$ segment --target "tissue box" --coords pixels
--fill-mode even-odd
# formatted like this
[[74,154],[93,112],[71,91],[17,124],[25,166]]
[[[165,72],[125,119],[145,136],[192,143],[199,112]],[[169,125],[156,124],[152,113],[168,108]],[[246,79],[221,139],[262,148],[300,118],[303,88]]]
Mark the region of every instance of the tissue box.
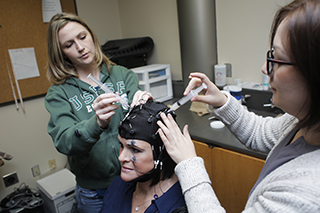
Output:
[[39,189],[41,196],[44,201],[43,205],[46,212],[55,213],[67,213],[71,212],[72,207],[75,202],[76,190],[75,192],[76,187],[76,183],[74,174],[67,169],[62,170],[57,172],[42,179],[37,181],[37,186]]

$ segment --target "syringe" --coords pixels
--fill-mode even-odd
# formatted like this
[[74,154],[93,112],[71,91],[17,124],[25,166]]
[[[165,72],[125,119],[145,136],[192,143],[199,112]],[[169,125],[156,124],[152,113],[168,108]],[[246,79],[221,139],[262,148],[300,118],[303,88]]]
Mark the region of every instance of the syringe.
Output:
[[188,95],[183,97],[172,105],[170,109],[169,108],[168,112],[177,110],[178,108],[187,102],[193,97],[198,95],[198,93],[202,91],[202,90],[207,88],[207,85],[205,83],[201,83],[203,84],[199,87],[195,89],[190,91]]
[[114,93],[119,99],[119,101],[122,105],[124,109],[129,109],[130,107],[124,98],[122,98],[122,97],[115,93],[109,88],[101,82],[91,75],[91,73],[86,77],[89,78],[95,82],[99,87],[107,93]]

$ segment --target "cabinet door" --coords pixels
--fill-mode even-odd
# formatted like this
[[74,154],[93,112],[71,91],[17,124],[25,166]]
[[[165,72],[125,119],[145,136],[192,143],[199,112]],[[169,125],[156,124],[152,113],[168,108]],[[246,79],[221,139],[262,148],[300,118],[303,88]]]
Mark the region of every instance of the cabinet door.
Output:
[[237,213],[241,212],[244,208],[248,198],[249,193],[256,181],[265,162],[264,160],[253,157],[224,149],[220,148],[212,148],[212,182],[213,188],[221,204],[225,209],[229,213]]
[[195,147],[196,152],[199,157],[203,158],[207,172],[211,180],[212,180],[212,148],[210,148],[207,144],[193,140]]

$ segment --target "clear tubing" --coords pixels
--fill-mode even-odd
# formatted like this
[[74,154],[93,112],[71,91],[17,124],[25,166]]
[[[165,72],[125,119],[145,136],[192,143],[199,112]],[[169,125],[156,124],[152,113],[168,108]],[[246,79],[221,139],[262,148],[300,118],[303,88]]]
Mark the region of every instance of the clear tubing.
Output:
[[123,98],[115,93],[105,85],[101,82],[91,75],[91,73],[86,77],[89,78],[95,82],[99,87],[107,93],[113,93],[119,98],[119,102],[121,103],[125,110],[126,109],[130,108],[130,107],[124,98]]
[[170,109],[169,108],[168,112],[177,110],[178,108],[187,102],[193,97],[198,95],[198,93],[202,91],[202,90],[207,88],[206,84],[202,83],[203,84],[199,87],[195,89],[190,91],[189,94],[183,97],[172,105]]

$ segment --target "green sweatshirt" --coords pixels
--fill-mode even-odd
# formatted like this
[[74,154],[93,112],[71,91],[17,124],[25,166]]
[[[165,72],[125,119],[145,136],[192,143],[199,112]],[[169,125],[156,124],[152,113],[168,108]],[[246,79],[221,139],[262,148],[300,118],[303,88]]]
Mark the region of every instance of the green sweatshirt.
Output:
[[[48,132],[52,139],[57,150],[62,153],[68,156],[71,170],[75,174],[78,185],[84,188],[91,189],[98,189],[107,188],[113,179],[120,174],[120,165],[118,159],[119,151],[118,130],[118,126],[123,118],[127,111],[118,102],[119,106],[106,129],[102,129],[97,123],[95,113],[92,108],[92,105],[97,96],[105,92],[99,88],[98,91],[92,86],[84,82],[77,78],[70,78],[60,85],[52,85],[49,89],[45,98],[45,106],[51,116],[48,125]],[[132,71],[120,66],[111,66],[111,73],[109,76],[107,68],[104,64],[101,71],[103,75],[101,81],[114,91],[119,93],[121,97],[127,98],[130,105],[134,95],[138,89],[139,80],[135,73]]]

